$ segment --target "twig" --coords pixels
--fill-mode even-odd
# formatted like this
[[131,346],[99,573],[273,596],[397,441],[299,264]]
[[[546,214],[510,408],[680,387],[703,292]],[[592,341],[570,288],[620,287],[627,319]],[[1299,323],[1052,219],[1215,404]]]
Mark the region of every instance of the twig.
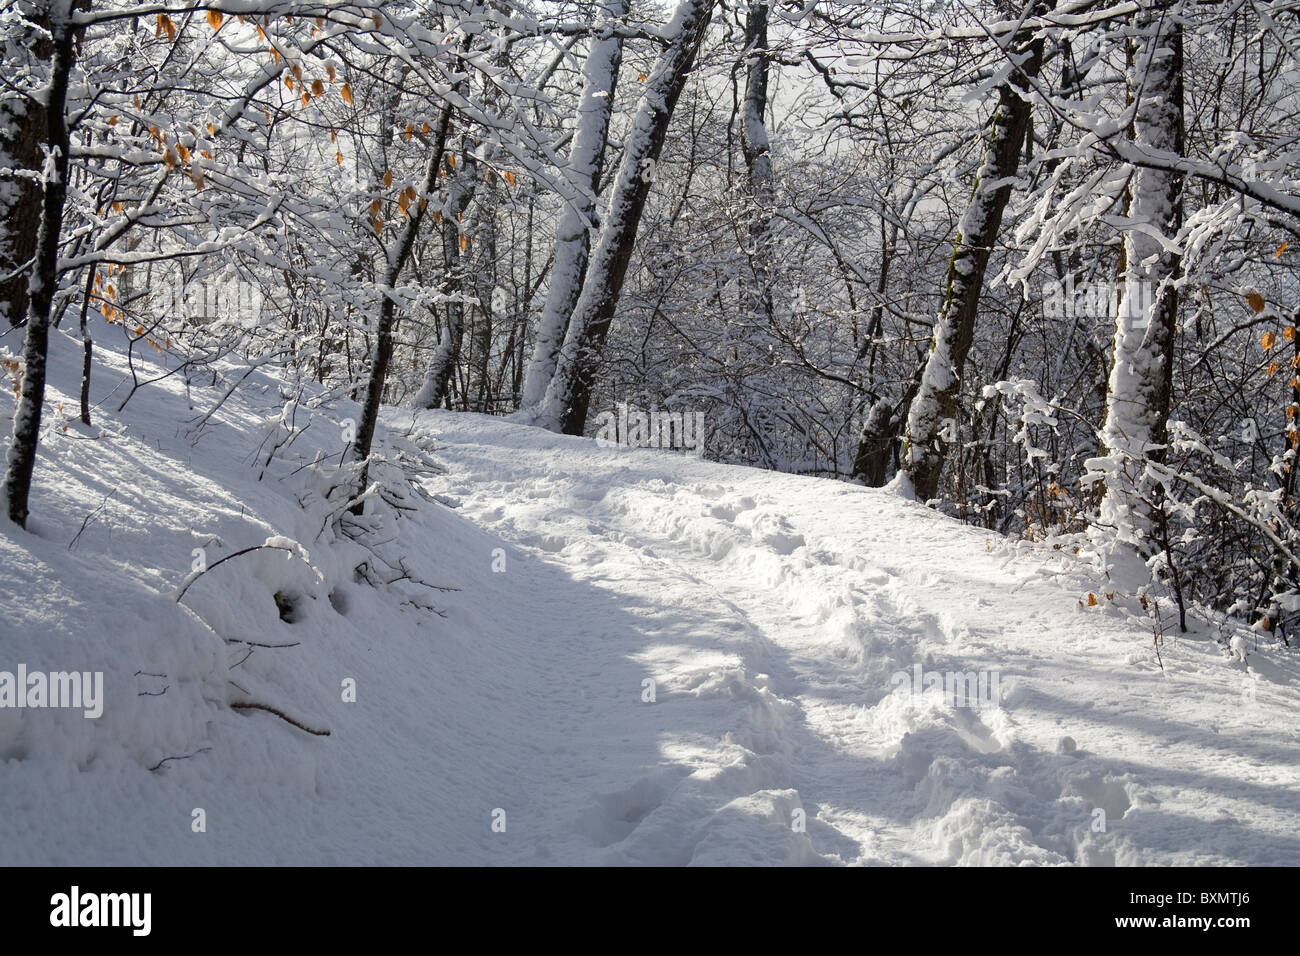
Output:
[[178,603],[192,584],[205,574],[226,561],[251,552],[264,549],[280,550],[290,554],[296,553],[293,549],[275,545],[261,544],[237,551],[223,557],[209,565],[201,571],[197,572],[184,583],[179,592],[175,597],[175,601]]
[[261,710],[272,714],[307,733],[319,736],[330,736],[330,730],[316,730],[306,726],[290,717],[283,712],[271,706],[253,702],[240,702],[230,704],[232,709],[252,709]]
[[97,507],[84,518],[79,530],[72,540],[68,543],[68,550],[72,550],[81,536],[87,528],[92,519],[104,508],[108,501],[116,491],[119,486],[116,485],[103,499]]
[[167,762],[173,760],[179,760],[188,759],[202,753],[210,751],[212,747],[204,747],[189,754],[165,757],[152,767],[149,768],[150,771],[156,771]]

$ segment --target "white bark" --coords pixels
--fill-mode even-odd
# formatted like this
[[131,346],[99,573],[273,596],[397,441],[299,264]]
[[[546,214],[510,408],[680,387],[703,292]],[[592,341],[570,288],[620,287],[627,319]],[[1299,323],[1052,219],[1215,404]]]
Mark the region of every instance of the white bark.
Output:
[[[528,409],[541,403],[554,372],[570,319],[581,292],[590,247],[589,230],[596,217],[596,192],[602,164],[624,41],[611,29],[595,39],[584,63],[584,85],[569,163],[576,185],[581,187],[575,200],[566,203],[557,224],[554,257],[548,289],[522,391],[521,408]],[[628,0],[605,0],[601,5],[604,19],[610,26],[628,13]]]
[[646,84],[636,116],[624,142],[624,155],[611,189],[608,207],[602,222],[600,238],[591,257],[587,277],[570,323],[555,371],[538,411],[536,423],[551,430],[580,433],[586,417],[593,367],[610,324],[630,259],[643,209],[671,117],[713,12],[714,0],[680,0],[672,22],[663,31],[669,41]]
[[[1180,259],[1159,237],[1173,237],[1181,223],[1179,175],[1162,169],[1137,168],[1132,171],[1128,196],[1129,227],[1123,241],[1122,297],[1116,312],[1112,365],[1108,383],[1106,419],[1101,434],[1106,455],[1089,463],[1106,481],[1100,512],[1101,523],[1114,529],[1119,539],[1139,545],[1149,532],[1150,516],[1146,502],[1145,459],[1161,460],[1167,435],[1177,297],[1173,285],[1180,268]],[[1138,23],[1141,33],[1129,62],[1129,85],[1135,98],[1134,141],[1137,148],[1176,155],[1183,151],[1182,42],[1173,5],[1164,4],[1144,13]]]

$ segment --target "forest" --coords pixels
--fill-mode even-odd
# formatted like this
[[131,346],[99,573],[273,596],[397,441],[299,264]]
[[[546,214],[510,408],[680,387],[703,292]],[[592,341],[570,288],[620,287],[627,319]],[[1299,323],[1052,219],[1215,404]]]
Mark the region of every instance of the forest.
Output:
[[[1298,5],[1282,0],[1080,0],[891,2],[461,0],[383,3],[247,0],[210,4],[13,0],[0,21],[7,75],[0,93],[0,293],[6,373],[18,398],[3,484],[9,519],[21,525],[32,507],[50,328],[77,329],[89,357],[104,337],[164,356],[169,372],[193,378],[218,358],[283,368],[287,384],[311,382],[362,403],[349,458],[361,486],[381,404],[486,412],[579,436],[616,404],[705,415],[710,459],[881,486],[897,478],[950,515],[1006,535],[1119,545],[1138,556],[1177,606],[1202,605],[1283,634],[1300,603],[1300,561],[1293,465],[1300,392],[1295,271]],[[79,417],[92,422],[86,385]]]

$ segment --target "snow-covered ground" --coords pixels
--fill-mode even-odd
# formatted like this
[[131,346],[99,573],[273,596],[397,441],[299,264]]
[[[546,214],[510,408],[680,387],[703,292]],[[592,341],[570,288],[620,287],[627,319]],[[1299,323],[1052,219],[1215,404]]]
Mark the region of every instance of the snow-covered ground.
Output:
[[[1300,663],[1291,649],[1247,643],[1244,663],[1222,647],[1212,627],[1167,636],[1158,665],[1149,621],[1132,602],[1117,601],[1069,555],[988,537],[887,491],[710,463],[684,454],[610,447],[477,415],[386,410],[383,454],[410,463],[412,512],[386,507],[345,536],[329,518],[347,489],[332,488],[352,402],[309,409],[267,375],[255,374],[199,428],[238,373],[172,377],[138,391],[122,413],[124,353],[102,348],[95,374],[96,423],[87,430],[74,417],[79,343],[55,334],[51,403],[28,534],[0,525],[0,669],[104,671],[104,715],[52,709],[0,709],[0,863],[121,864],[1300,864],[1300,740],[1294,720]],[[996,705],[960,706],[941,687],[917,692],[914,677],[979,673],[998,689]],[[329,736],[315,736],[247,703],[263,704]],[[268,542],[273,546],[216,564],[226,554]],[[192,575],[198,547],[210,570]]]

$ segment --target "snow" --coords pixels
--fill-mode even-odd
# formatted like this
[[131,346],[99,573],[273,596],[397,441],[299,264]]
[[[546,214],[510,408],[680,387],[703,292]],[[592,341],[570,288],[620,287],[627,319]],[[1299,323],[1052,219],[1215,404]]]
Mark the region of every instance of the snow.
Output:
[[[119,416],[103,401],[89,430],[74,419],[80,341],[53,331],[48,421],[38,464],[30,532],[0,526],[0,669],[103,671],[104,711],[97,720],[72,710],[0,709],[0,864],[1091,864],[1300,864],[1300,773],[1293,716],[1300,662],[1261,635],[1224,637],[1205,624],[1165,637],[1159,665],[1142,609],[1109,601],[1072,555],[990,537],[891,491],[712,463],[688,454],[606,446],[480,415],[384,409],[372,478],[390,484],[397,459],[435,460],[444,470],[418,471],[408,513],[370,516],[390,542],[371,544],[438,591],[408,581],[372,586],[352,570],[371,553],[324,521],[333,467],[300,468],[322,453],[338,461],[353,404],[296,396],[299,436],[267,467],[268,448],[284,435],[282,384],[260,369],[212,416],[196,440],[184,426],[223,396],[226,382],[175,376],[140,390]],[[997,705],[956,707],[941,687],[915,688],[920,672],[996,674]],[[106,343],[119,332],[100,325],[93,399],[124,394],[125,357]],[[208,568],[175,600],[201,548]],[[247,702],[261,703],[326,736],[310,734]],[[195,808],[205,810],[206,833],[192,830]]]

